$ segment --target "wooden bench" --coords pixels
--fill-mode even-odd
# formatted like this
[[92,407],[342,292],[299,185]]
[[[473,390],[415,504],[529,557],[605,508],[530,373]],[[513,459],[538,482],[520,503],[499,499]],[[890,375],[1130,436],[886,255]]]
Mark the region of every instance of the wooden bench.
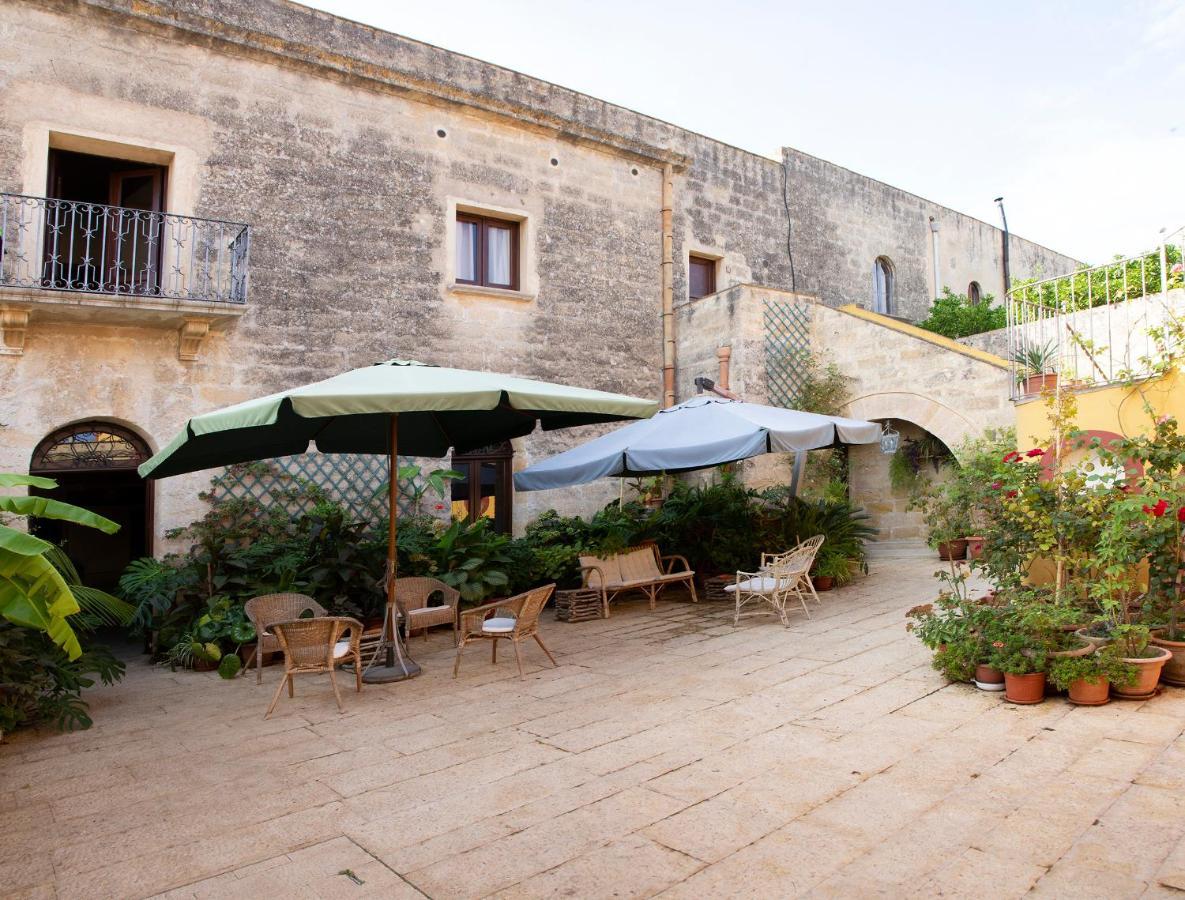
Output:
[[[601,591],[603,616],[609,618],[609,602],[621,593],[637,590],[648,594],[650,609],[654,610],[657,596],[663,588],[674,583],[686,582],[694,603],[698,602],[694,582],[694,574],[685,558],[677,555],[663,556],[655,545],[626,548],[621,552],[603,557],[583,555],[579,557],[584,587]],[[675,570],[676,562],[683,567],[679,570]]]

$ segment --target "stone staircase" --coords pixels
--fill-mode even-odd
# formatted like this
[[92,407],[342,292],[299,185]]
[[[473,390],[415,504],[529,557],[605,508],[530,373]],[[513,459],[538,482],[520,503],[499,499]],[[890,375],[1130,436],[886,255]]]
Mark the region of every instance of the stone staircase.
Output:
[[883,559],[928,558],[937,561],[937,553],[923,541],[918,538],[908,540],[895,540],[873,541],[866,542],[865,547],[868,559],[872,560]]

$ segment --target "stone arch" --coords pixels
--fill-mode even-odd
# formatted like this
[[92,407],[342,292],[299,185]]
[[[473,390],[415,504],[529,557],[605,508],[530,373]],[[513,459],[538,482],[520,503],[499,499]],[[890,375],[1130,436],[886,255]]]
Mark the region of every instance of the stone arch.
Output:
[[953,451],[966,441],[980,433],[983,427],[982,423],[977,424],[957,409],[925,395],[906,391],[885,391],[865,395],[849,401],[846,410],[848,416],[869,421],[890,419],[909,422],[931,433]]
[[30,493],[49,497],[88,509],[120,524],[115,535],[57,520],[39,519],[34,524],[34,532],[64,549],[87,585],[112,591],[122,571],[131,560],[152,554],[154,523],[154,483],[140,478],[136,468],[153,454],[148,440],[140,430],[108,418],[90,418],[54,429],[38,442],[29,461],[29,473],[51,477],[58,485],[51,489],[30,488]]

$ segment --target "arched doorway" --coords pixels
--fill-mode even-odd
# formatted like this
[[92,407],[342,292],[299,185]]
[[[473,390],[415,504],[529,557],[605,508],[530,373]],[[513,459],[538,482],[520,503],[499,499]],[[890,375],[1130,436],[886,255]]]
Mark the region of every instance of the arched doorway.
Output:
[[152,553],[152,483],[141,479],[135,469],[152,454],[146,442],[135,432],[111,422],[87,421],[61,428],[40,441],[33,454],[29,473],[53,478],[59,486],[52,490],[31,489],[31,493],[78,505],[120,523],[121,528],[114,536],[89,528],[49,519],[37,520],[34,533],[62,547],[79,571],[86,585],[112,591],[125,567],[132,560]]

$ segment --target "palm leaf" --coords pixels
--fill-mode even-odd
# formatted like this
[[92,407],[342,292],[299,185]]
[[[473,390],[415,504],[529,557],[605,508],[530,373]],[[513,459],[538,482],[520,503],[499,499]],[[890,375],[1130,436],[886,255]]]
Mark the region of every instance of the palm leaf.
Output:
[[[62,575],[39,550],[30,554],[13,548],[27,549],[27,543],[19,540],[32,538],[5,526],[0,526],[0,615],[15,624],[42,630],[74,660],[82,654],[78,639],[66,618],[81,611],[78,602]],[[32,537],[42,545],[47,543]]]
[[43,477],[0,472],[0,487],[13,487],[28,486],[49,489],[57,488],[58,484],[55,480]]
[[87,626],[91,628],[105,625],[122,626],[129,623],[136,610],[135,606],[102,590],[83,585],[81,577],[74,565],[67,555],[60,547],[52,546],[44,556],[59,572],[71,590],[80,608],[82,614],[87,617]]
[[7,496],[0,496],[0,511],[22,516],[60,520],[95,528],[107,534],[113,534],[121,528],[118,523],[77,506],[48,498],[37,496]]

